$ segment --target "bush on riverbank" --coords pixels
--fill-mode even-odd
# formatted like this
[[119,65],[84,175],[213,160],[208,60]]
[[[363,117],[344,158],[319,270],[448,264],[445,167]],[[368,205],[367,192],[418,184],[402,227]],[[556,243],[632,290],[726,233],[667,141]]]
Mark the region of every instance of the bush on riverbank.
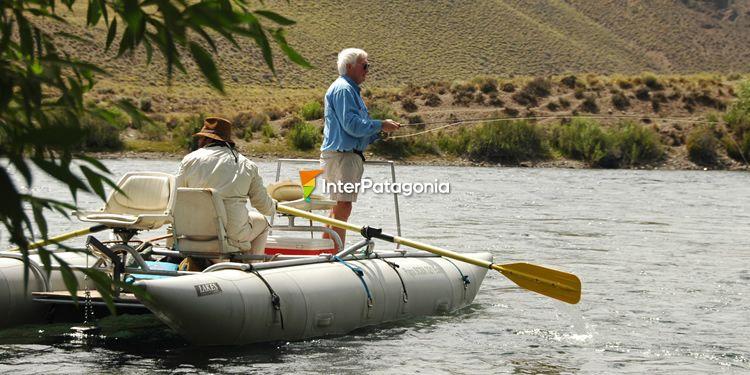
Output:
[[552,128],[550,142],[561,154],[569,158],[584,161],[595,167],[609,168],[622,167],[631,167],[656,161],[663,157],[663,147],[660,142],[658,135],[653,128],[644,127],[632,122],[624,122],[612,129],[606,129],[597,122],[591,119],[575,118],[568,124],[562,124]]
[[300,123],[293,126],[288,135],[289,141],[294,148],[298,150],[309,150],[316,146],[320,142],[322,137],[319,128],[306,122]]
[[712,165],[716,163],[717,157],[717,150],[719,143],[713,131],[710,127],[702,127],[694,129],[688,136],[686,143],[689,159],[699,165]]
[[480,161],[514,163],[525,161],[547,159],[549,154],[544,135],[538,125],[525,120],[509,121],[504,119],[483,124],[481,126],[469,129],[462,128],[456,133],[445,134],[441,133],[436,136],[434,140],[440,151],[467,158],[474,161]]
[[563,124],[553,127],[551,134],[551,144],[566,157],[577,160],[581,160],[586,162],[593,166],[602,167],[612,167],[616,165],[616,158],[611,139],[598,122],[589,119],[575,118],[569,124]]
[[318,100],[314,100],[304,105],[300,110],[300,114],[304,120],[308,121],[320,119],[323,117],[323,108],[321,104]]
[[122,150],[124,145],[120,138],[121,127],[116,126],[113,122],[87,114],[80,119],[80,121],[84,136],[81,140],[81,146],[84,151],[117,151]]
[[732,134],[725,136],[723,142],[727,150],[728,155],[736,160],[746,162],[750,159],[750,81],[742,81],[739,85],[736,91],[737,95],[737,100],[729,109],[725,115],[724,118]]
[[659,160],[663,157],[663,147],[660,142],[658,134],[652,128],[641,126],[632,122],[628,121],[621,124],[612,134],[614,148],[618,151],[621,156],[619,166],[630,167]]
[[378,141],[373,144],[367,149],[377,155],[383,156],[390,159],[400,159],[406,157],[417,155],[435,155],[439,154],[432,142],[428,139],[423,137],[414,137],[410,138],[387,139]]

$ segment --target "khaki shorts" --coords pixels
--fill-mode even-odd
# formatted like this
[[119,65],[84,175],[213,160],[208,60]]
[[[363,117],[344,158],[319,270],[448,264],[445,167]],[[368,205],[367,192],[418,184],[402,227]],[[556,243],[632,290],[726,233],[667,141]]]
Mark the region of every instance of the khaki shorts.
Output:
[[[348,183],[357,184],[361,183],[364,170],[363,162],[360,156],[352,152],[323,151],[321,154],[320,164],[323,171],[322,175],[325,180],[325,183],[344,184]],[[340,191],[336,188],[328,188],[330,199],[339,202],[356,202],[357,196],[357,192],[347,193]]]

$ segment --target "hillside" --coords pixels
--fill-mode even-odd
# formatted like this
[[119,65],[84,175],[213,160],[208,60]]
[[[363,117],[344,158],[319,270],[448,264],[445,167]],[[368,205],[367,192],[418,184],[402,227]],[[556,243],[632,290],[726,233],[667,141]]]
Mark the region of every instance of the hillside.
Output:
[[[425,83],[433,80],[448,81],[471,78],[481,74],[505,77],[520,75],[541,75],[571,73],[632,74],[648,71],[663,74],[682,74],[702,72],[747,72],[750,56],[750,3],[746,0],[623,1],[619,0],[507,0],[458,2],[445,0],[376,2],[360,0],[346,1],[325,0],[321,1],[268,1],[261,4],[299,22],[289,30],[288,40],[317,67],[307,71],[280,61],[277,83],[263,65],[259,53],[249,43],[241,51],[224,44],[220,44],[220,61],[227,84],[237,86],[268,84],[299,88],[317,88],[326,86],[335,76],[335,55],[343,47],[358,46],[370,51],[373,68],[369,83],[374,86],[391,87],[407,83]],[[158,61],[147,70],[139,66],[142,56],[116,60],[111,57],[102,57],[101,51],[90,44],[73,44],[69,46],[89,60],[102,63],[113,73],[113,82],[161,85],[164,81],[163,70]],[[201,83],[196,73],[178,77],[175,82],[190,85]],[[103,44],[105,31],[90,30],[84,33]],[[83,13],[63,15],[77,25],[84,24]]]

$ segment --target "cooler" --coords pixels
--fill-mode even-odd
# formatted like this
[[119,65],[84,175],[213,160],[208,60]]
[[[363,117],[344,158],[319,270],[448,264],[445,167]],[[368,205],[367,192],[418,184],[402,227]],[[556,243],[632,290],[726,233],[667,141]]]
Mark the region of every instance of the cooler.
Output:
[[278,254],[289,255],[317,255],[325,253],[332,254],[336,253],[334,244],[331,239],[313,238],[289,237],[283,237],[269,236],[265,248],[265,254],[270,255]]

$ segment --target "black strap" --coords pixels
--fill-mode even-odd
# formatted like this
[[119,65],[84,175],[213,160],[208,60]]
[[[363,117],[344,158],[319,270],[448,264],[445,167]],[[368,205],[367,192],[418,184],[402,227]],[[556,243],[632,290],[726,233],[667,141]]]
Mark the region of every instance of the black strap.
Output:
[[283,313],[280,306],[280,297],[273,289],[270,285],[261,275],[257,270],[251,268],[249,272],[255,274],[266,286],[271,296],[271,302],[274,310],[279,312],[280,320],[282,331],[284,328],[284,324]]
[[398,270],[400,266],[397,264],[380,257],[376,254],[375,253],[376,258],[381,260],[390,266],[396,273],[400,280],[402,287],[403,295],[402,293],[403,300],[406,304],[408,301],[408,293],[403,279]]

